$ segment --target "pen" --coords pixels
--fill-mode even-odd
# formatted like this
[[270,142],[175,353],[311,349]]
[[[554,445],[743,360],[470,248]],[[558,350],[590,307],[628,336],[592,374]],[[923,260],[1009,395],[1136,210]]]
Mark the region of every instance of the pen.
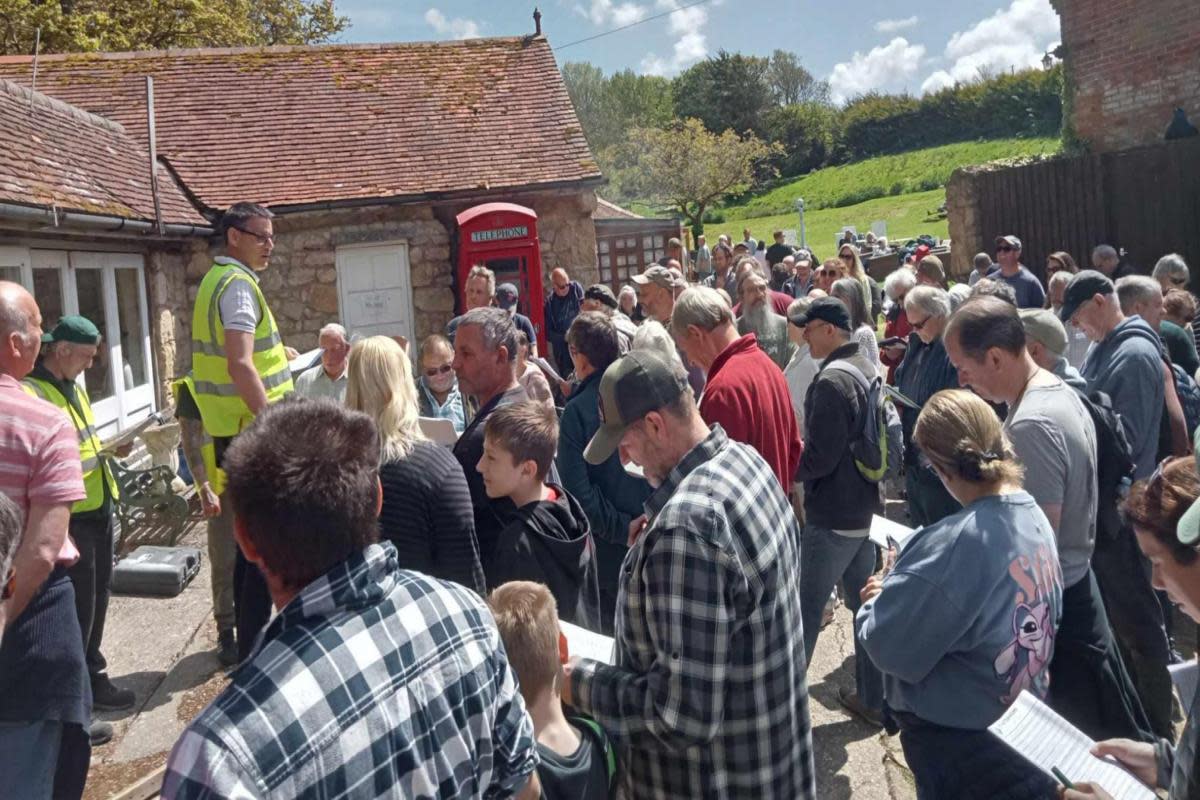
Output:
[[1051,770],[1053,774],[1057,779],[1067,789],[1073,789],[1075,788],[1073,784],[1056,766],[1052,766]]

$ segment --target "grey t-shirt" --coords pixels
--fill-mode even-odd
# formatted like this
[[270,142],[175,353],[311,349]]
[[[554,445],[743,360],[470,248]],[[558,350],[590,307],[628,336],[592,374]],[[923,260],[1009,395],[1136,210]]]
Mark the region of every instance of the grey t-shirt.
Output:
[[[261,312],[254,290],[247,281],[233,280],[224,289],[219,300],[219,312],[223,329],[249,333],[254,333],[261,318]],[[217,264],[240,263],[230,258],[222,257],[215,260]]]
[[1086,575],[1094,547],[1097,506],[1097,446],[1094,426],[1076,391],[1057,379],[1051,384],[1029,387],[1015,408],[1010,410],[1004,427],[1025,470],[1024,487],[1040,506],[1061,505],[1061,517],[1056,537],[1064,587],[1071,587]]

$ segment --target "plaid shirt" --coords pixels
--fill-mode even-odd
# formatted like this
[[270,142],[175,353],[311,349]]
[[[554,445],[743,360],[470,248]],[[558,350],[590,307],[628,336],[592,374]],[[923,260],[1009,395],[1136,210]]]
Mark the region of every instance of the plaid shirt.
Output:
[[491,615],[477,596],[462,587],[399,569],[395,548],[387,542],[370,546],[304,588],[265,629],[252,656],[233,673],[231,684],[189,725],[171,753],[161,793],[166,798],[323,797],[504,798],[521,791],[537,764],[534,733]]
[[626,791],[630,796],[662,798],[814,798],[815,787],[799,596],[799,527],[770,467],[752,447],[730,441],[718,424],[704,441],[687,454],[645,504],[650,524],[624,560],[616,619],[615,666],[585,660],[572,672],[575,705],[598,720],[619,744]]

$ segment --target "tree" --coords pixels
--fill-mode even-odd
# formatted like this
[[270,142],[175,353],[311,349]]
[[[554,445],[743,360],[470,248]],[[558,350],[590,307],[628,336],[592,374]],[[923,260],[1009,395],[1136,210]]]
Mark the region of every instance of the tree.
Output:
[[325,43],[348,27],[348,18],[338,15],[331,0],[139,0],[0,0],[0,55],[33,54],[37,30],[41,30],[40,51],[46,53],[145,50],[205,47]]
[[606,78],[600,69],[588,63],[567,63],[562,70],[564,80],[585,134],[602,170],[606,173],[611,171],[616,154],[613,149],[625,143],[630,129],[640,127],[664,127],[672,121],[673,111],[670,80],[657,76],[639,75],[628,69]]
[[613,180],[623,194],[641,197],[678,213],[687,221],[694,231],[702,231],[704,212],[723,197],[748,190],[754,179],[755,169],[779,149],[776,145],[768,145],[751,134],[742,137],[730,130],[715,134],[707,130],[699,120],[689,119],[665,129],[636,129],[631,132],[622,168]]
[[804,67],[794,53],[776,49],[770,57],[765,77],[777,104],[784,106],[806,103],[830,104],[830,88],[827,81],[819,81]]
[[708,130],[716,133],[732,130],[739,134],[751,131],[760,137],[763,133],[763,111],[773,105],[772,92],[766,78],[768,59],[720,51],[716,57],[702,61],[680,74],[675,80],[673,86],[675,114],[682,119],[693,118],[701,120]]
[[780,155],[771,161],[784,176],[796,176],[810,172],[825,165],[834,147],[837,111],[831,106],[810,102],[801,104],[793,104],[774,109],[766,114],[765,123],[768,140],[781,146]]

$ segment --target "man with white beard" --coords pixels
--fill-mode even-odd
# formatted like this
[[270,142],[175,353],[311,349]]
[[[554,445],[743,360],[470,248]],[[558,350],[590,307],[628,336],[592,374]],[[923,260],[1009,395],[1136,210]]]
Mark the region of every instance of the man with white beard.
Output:
[[769,283],[759,272],[752,270],[745,273],[739,285],[739,297],[741,301],[741,315],[736,322],[739,335],[754,333],[760,347],[781,370],[787,366],[797,348],[788,335],[788,327],[786,318],[775,313],[769,304]]

